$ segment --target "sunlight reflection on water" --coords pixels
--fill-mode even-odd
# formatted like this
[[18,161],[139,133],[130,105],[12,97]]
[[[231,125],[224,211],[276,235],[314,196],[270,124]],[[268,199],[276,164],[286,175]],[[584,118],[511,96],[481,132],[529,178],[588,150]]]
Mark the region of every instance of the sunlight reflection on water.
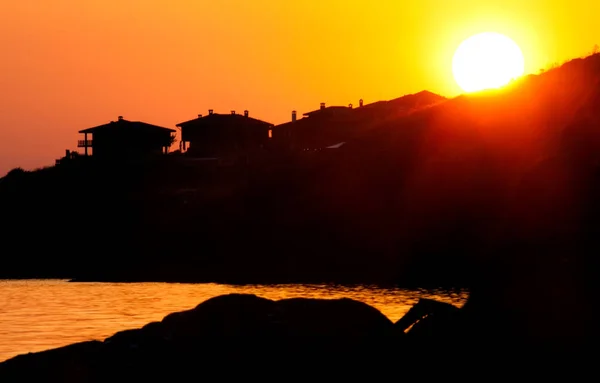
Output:
[[123,283],[70,283],[59,280],[38,280],[0,281],[0,362],[19,354],[44,350],[93,339],[101,340],[119,331],[140,327],[149,322],[158,321],[171,312],[191,309],[201,302],[218,295],[232,293],[248,293],[275,300],[296,297],[322,298],[329,299],[345,297],[359,300],[377,308],[391,320],[396,322],[420,297],[431,298],[461,307],[468,297],[468,292],[463,290],[412,290],[393,288],[388,289],[367,286],[311,285],[256,285],[238,286],[211,284]]

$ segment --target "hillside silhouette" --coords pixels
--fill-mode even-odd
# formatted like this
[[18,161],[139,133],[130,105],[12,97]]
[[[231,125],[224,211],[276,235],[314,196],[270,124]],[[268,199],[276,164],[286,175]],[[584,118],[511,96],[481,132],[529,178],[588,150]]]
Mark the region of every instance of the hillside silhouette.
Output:
[[514,292],[527,289],[529,296],[522,295],[523,305],[549,304],[538,312],[569,322],[561,313],[588,306],[573,304],[573,295],[587,300],[595,291],[598,241],[598,158],[600,151],[600,55],[593,55],[540,74],[525,77],[500,90],[466,95],[447,100],[425,91],[413,96],[430,99],[403,109],[400,99],[363,106],[364,118],[343,147],[306,154],[284,153],[254,159],[251,164],[220,168],[176,154],[139,163],[100,164],[86,159],[33,172],[13,171],[0,181],[3,218],[8,228],[3,231],[4,248],[0,277],[60,277],[84,280],[123,280],[204,281],[252,283],[291,282],[395,283],[410,286],[477,286],[471,302],[478,302],[478,296],[492,297],[498,303],[514,304]]

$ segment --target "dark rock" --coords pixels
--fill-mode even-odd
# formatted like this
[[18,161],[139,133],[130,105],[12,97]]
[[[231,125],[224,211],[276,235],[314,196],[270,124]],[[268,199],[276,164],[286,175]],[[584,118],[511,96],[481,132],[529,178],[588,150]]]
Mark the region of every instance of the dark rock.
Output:
[[200,304],[195,308],[191,310],[169,314],[161,322],[163,334],[170,338],[209,336],[213,337],[220,336],[233,337],[238,336],[259,335],[266,331],[270,316],[275,306],[275,302],[270,300],[253,295],[239,294],[230,294],[212,298]]
[[50,381],[57,382],[84,382],[93,381],[93,376],[98,367],[103,342],[95,341],[88,341],[46,351],[21,355],[0,364],[0,381],[7,382]]
[[460,309],[450,304],[429,299],[421,298],[402,318],[395,323],[395,326],[398,331],[406,332],[412,337],[426,338],[445,336],[452,333],[454,329],[451,327],[459,314]]
[[343,337],[391,335],[394,331],[393,323],[378,310],[366,304],[350,299],[316,299],[296,298],[274,301],[252,295],[238,294],[229,294],[209,299],[191,310],[171,314],[164,318],[159,331],[166,337],[174,339],[196,337],[228,337],[251,336],[290,337]]
[[0,381],[38,381],[97,382],[116,379],[136,381],[161,378],[172,382],[176,377],[220,375],[232,377],[239,374],[263,376],[266,372],[262,366],[267,363],[280,371],[287,369],[304,373],[323,370],[336,371],[340,368],[331,359],[342,359],[349,364],[370,362],[380,364],[393,355],[390,350],[398,349],[398,334],[392,322],[376,309],[366,304],[349,299],[310,299],[298,298],[275,301],[245,294],[229,294],[209,299],[191,310],[169,314],[160,322],[150,323],[140,329],[121,331],[101,342],[87,342],[49,351],[16,357],[0,365]]
[[396,331],[405,334],[403,347],[407,353],[417,354],[421,353],[445,355],[449,357],[456,354],[458,344],[464,347],[463,353],[470,353],[477,349],[470,341],[471,334],[467,331],[469,327],[464,324],[464,318],[462,310],[450,304],[429,299],[421,298],[403,317],[394,324]]
[[127,330],[119,332],[104,340],[104,344],[113,348],[134,349],[142,347],[155,346],[160,346],[169,340],[163,333],[162,328],[158,328],[154,326],[149,327],[145,326],[143,328]]
[[346,336],[350,337],[391,335],[394,330],[392,322],[378,310],[364,303],[345,298],[332,300],[322,299],[293,298],[278,301],[274,312],[273,319],[279,325],[283,335],[306,336]]

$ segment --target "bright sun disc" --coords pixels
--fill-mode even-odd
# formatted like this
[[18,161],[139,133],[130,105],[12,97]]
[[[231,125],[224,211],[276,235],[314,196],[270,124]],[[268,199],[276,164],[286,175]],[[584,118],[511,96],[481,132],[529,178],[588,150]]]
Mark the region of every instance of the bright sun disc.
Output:
[[524,58],[521,50],[515,42],[502,34],[491,32],[485,32],[470,37],[461,43],[454,54],[452,66],[454,78],[460,87],[466,92],[473,92],[482,90],[499,88],[507,84],[513,79],[520,77],[524,72]]

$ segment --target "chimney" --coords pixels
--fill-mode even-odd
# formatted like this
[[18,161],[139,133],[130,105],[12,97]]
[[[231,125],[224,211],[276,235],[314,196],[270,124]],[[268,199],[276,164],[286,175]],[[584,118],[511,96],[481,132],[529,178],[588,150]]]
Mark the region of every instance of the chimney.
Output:
[[235,112],[235,110],[231,110],[231,114],[233,115],[237,114]]
[[212,115],[213,113],[213,109],[209,109],[208,113],[209,111],[209,115]]
[[321,110],[325,109],[325,103],[323,102],[321,103],[320,104],[320,108]]
[[202,114],[198,114],[198,118],[202,118]]
[[350,108],[348,109],[350,109],[354,108],[353,107],[352,103],[351,105],[350,103],[348,107]]
[[247,110],[244,111],[244,116],[247,117],[249,117],[249,111]]
[[359,102],[359,107],[362,107],[363,105],[363,99],[360,99]]
[[123,116],[118,116],[118,120],[121,121],[123,120]]
[[297,119],[297,114],[296,110],[293,110],[292,113],[292,122],[295,122]]

